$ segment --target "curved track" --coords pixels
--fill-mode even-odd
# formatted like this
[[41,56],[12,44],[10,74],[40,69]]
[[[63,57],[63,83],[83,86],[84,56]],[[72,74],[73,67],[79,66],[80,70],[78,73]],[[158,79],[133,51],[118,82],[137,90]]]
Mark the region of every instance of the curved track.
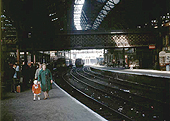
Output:
[[[92,110],[94,110],[98,113],[103,116],[107,119],[113,121],[132,121],[133,119],[114,109],[108,105],[104,103],[104,101],[99,100],[103,95],[104,94],[106,93],[101,90],[96,88],[82,81],[78,78],[75,75],[74,70],[71,70],[70,72],[70,76],[73,78],[65,79],[69,85],[70,85],[79,92],[91,100],[89,101],[94,103],[89,107],[94,109]],[[85,103],[89,103],[90,102],[85,102]],[[95,104],[95,108],[93,107]],[[63,78],[65,78],[64,76]]]
[[162,89],[160,88],[154,87],[141,84],[128,81],[124,80],[116,79],[112,77],[108,76],[104,76],[91,70],[88,66],[84,68],[76,68],[72,69],[69,75],[67,82],[84,93],[98,102],[104,105],[112,110],[112,112],[116,113],[129,120],[134,120],[132,119],[138,120],[142,120],[140,121],[146,120],[150,121],[151,120],[164,120],[165,116],[164,116],[163,112],[162,112],[167,104],[156,98],[150,98],[149,95],[152,96],[153,93],[150,93],[147,96],[142,94],[149,88],[150,89],[149,91],[156,93],[156,91],[157,91],[158,94],[160,92],[158,91],[154,89]]

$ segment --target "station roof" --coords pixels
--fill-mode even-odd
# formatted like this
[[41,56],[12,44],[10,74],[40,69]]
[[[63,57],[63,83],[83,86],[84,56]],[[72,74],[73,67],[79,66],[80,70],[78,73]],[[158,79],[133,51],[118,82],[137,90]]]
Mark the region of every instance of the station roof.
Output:
[[112,29],[128,29],[140,27],[145,27],[150,26],[154,23],[157,22],[160,17],[166,16],[170,11],[170,4],[169,0],[112,0],[2,0],[4,4],[3,3],[3,8],[9,16],[21,26],[26,27],[24,28],[28,30],[32,28],[38,31],[46,28],[52,28],[57,31],[76,30],[88,30],[107,29],[105,30]]
[[28,34],[32,34],[32,38],[41,40],[47,39],[51,39],[56,37],[55,35],[59,33],[75,32],[76,30],[89,31],[100,31],[119,30],[156,28],[155,29],[165,26],[169,26],[170,16],[170,0],[2,0],[2,12],[1,19],[4,15],[13,20],[12,26],[15,26],[18,33],[18,37],[22,39],[28,38]]

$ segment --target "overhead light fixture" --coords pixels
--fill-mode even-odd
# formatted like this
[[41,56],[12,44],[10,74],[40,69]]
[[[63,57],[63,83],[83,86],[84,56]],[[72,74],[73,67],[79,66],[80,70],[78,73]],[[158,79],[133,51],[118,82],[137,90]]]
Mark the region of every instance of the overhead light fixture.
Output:
[[56,18],[52,19],[52,21],[54,21],[58,19],[59,18]]
[[53,13],[49,14],[49,16],[52,16],[56,14],[57,13]]
[[156,28],[158,28],[158,26],[153,27]]

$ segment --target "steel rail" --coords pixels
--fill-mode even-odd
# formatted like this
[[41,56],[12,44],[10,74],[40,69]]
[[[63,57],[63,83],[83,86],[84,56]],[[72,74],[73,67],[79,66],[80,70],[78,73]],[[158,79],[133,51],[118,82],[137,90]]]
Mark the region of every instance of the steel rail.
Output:
[[[78,90],[78,91],[89,98],[90,98],[98,103],[99,103],[104,106],[108,108],[116,113],[117,113],[122,116],[132,121],[134,121],[134,120],[127,116],[122,113],[121,113],[114,109],[110,107],[105,104],[104,104],[101,102],[97,100],[86,94],[78,89],[71,84],[69,84],[73,86],[71,87],[74,87],[74,89]],[[72,70],[71,69],[70,75],[80,82],[81,82],[86,85],[88,85],[88,86],[97,90],[99,90],[103,92],[103,91],[92,86],[82,81],[72,74]],[[65,80],[68,84],[69,82]],[[104,93],[105,93],[105,92],[104,91]],[[119,98],[120,98],[120,97],[119,96]]]

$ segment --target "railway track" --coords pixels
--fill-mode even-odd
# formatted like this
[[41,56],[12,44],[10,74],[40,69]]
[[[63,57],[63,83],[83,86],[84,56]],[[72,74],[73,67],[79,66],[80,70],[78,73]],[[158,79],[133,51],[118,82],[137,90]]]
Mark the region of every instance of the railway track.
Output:
[[[104,104],[126,116],[133,120],[133,119],[142,120],[140,121],[147,120],[166,120],[164,115],[159,111],[163,111],[166,105],[165,103],[158,100],[152,99],[135,94],[128,91],[126,90],[132,90],[130,89],[126,89],[120,88],[120,84],[119,86],[115,86],[105,81],[103,81],[104,79],[100,77],[100,78],[95,75],[91,75],[95,73],[93,73],[87,68],[86,67],[86,72],[80,68],[78,69],[73,69],[68,80],[69,83],[88,95],[96,100],[97,100],[103,104]],[[158,109],[161,108],[163,109]]]
[[[90,69],[90,67],[86,68],[86,71],[83,72],[89,75],[94,76],[95,76],[100,79],[105,80],[105,81],[114,85],[116,85],[120,87],[121,88],[125,88],[123,89],[128,90],[132,93],[146,97],[159,100],[163,102],[163,100],[160,100],[164,98],[160,98],[162,95],[163,90],[164,92],[164,88],[160,87],[153,86],[140,83],[126,80],[119,78],[118,75],[113,75],[111,76],[95,72]],[[155,97],[155,93],[157,94]]]
[[[148,105],[150,106],[148,107],[154,107],[156,108],[160,103],[163,107],[163,105],[167,105],[169,103],[165,102],[164,101],[162,97],[163,91],[163,89],[162,88],[156,87],[151,86],[142,84],[136,83],[131,82],[126,80],[120,79],[117,77],[115,78],[110,76],[100,77],[102,76],[101,74],[97,74],[90,70],[88,69],[90,68],[85,68],[90,72],[86,72],[83,68],[83,71],[82,75],[86,75],[91,76],[91,78],[99,79],[101,80],[111,87],[116,87],[118,91],[122,91],[127,92],[131,94],[131,96],[135,96],[136,99],[138,96],[138,100],[144,99],[149,101]],[[142,87],[140,86],[142,85]]]
[[[64,79],[67,83],[68,84],[75,90],[81,94],[75,94],[77,95],[75,96],[79,99],[77,100],[82,100],[82,102],[83,102],[95,111],[107,119],[107,120],[112,121],[133,121],[133,119],[116,110],[112,108],[108,105],[107,105],[102,101],[99,100],[100,97],[103,97],[103,92],[101,91],[100,93],[98,89],[93,89],[95,88],[89,85],[87,83],[85,87],[84,83],[82,86],[81,80],[80,80],[76,77],[74,76],[72,70],[70,74],[73,78],[72,79],[63,77]],[[78,96],[79,95],[84,95],[84,97]],[[88,99],[83,99],[86,97]],[[80,88],[77,88],[78,87]]]

